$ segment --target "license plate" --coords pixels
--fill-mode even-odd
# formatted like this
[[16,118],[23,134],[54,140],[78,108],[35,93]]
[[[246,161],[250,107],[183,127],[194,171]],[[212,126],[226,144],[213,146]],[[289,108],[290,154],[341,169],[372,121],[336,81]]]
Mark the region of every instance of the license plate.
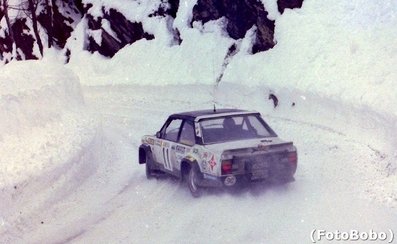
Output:
[[267,168],[269,166],[268,163],[269,162],[263,161],[259,162],[257,162],[252,165],[252,170],[255,170]]
[[269,173],[268,170],[262,169],[264,170],[260,170],[252,171],[251,181],[252,180],[267,178]]

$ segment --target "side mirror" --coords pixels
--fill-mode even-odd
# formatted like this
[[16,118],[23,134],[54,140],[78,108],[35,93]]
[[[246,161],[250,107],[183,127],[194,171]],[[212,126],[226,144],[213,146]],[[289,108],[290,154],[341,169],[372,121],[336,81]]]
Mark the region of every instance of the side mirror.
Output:
[[159,130],[157,133],[156,131],[156,138],[160,138],[161,136],[161,134]]

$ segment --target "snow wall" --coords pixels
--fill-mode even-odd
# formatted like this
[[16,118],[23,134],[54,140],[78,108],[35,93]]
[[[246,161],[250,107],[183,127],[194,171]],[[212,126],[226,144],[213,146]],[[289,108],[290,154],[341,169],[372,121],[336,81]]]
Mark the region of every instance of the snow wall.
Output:
[[[78,78],[72,71],[54,62],[36,61],[22,61],[9,63],[1,69],[0,78],[0,197],[0,208],[4,212],[0,212],[0,222],[10,214],[17,217],[14,212],[19,206],[29,202],[31,209],[43,205],[43,201],[54,201],[62,195],[73,190],[73,186],[84,180],[85,176],[95,165],[89,160],[92,156],[87,148],[97,145],[100,141],[100,135],[97,122],[87,114]],[[47,198],[50,192],[51,198]]]

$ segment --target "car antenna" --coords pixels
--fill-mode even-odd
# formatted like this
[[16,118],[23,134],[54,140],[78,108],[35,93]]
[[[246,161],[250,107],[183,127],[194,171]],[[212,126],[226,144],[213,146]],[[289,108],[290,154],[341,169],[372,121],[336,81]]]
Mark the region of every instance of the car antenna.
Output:
[[213,112],[216,113],[216,107],[214,103]]

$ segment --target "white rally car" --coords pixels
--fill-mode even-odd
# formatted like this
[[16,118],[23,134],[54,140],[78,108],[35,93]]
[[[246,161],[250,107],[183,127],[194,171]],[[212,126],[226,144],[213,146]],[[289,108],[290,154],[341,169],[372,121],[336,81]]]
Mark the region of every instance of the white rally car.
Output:
[[293,181],[297,165],[297,151],[293,143],[281,140],[262,118],[260,114],[256,112],[233,109],[221,109],[217,110],[204,110],[180,113],[171,115],[156,135],[150,135],[142,137],[142,144],[139,148],[139,164],[146,164],[146,174],[148,179],[156,175],[167,173],[178,177],[186,181],[191,192],[194,197],[200,196],[202,187],[221,186],[232,186],[241,181],[254,181],[261,180],[284,183]]

